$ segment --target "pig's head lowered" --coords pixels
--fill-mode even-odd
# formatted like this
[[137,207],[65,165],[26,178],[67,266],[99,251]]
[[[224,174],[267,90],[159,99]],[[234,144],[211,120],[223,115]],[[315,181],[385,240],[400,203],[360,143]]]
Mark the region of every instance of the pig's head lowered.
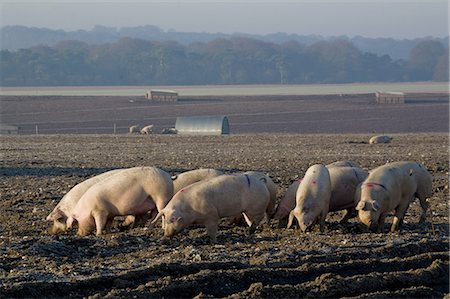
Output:
[[156,217],[151,223],[155,223],[159,218],[163,216],[163,220],[164,236],[167,237],[171,237],[182,231],[185,227],[189,226],[192,222],[189,216],[189,214],[184,211],[179,207],[167,207],[161,210]]
[[55,208],[55,210],[47,216],[46,220],[49,221],[53,221],[53,224],[49,231],[50,234],[56,234],[61,232],[65,232],[67,229],[66,223],[67,219],[67,217],[64,212],[59,209],[60,208]]
[[317,217],[320,213],[320,211],[315,211],[315,205],[312,204],[308,202],[304,202],[302,206],[300,207],[298,206],[292,210],[289,216],[288,229],[292,224],[292,223],[294,216],[297,220],[300,229],[304,232],[309,228],[313,226]]
[[186,220],[187,220],[182,214],[180,211],[175,210],[171,209],[172,210],[163,210],[165,220],[164,229],[164,236],[169,237],[171,237],[182,231],[185,227],[189,225]]
[[380,209],[380,202],[382,202],[387,194],[386,190],[381,186],[377,184],[370,183],[366,183],[361,186],[361,199],[357,205],[356,209],[361,222],[372,230],[376,230],[378,228],[378,224],[381,212]]

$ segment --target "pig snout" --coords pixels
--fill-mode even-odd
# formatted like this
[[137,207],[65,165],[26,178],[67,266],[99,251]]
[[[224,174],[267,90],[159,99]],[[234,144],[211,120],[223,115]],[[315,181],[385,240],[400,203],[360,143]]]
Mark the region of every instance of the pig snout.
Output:
[[304,232],[314,224],[314,221],[316,217],[311,213],[307,213],[300,216],[301,220],[299,221],[300,229]]
[[365,225],[368,229],[374,232],[378,229],[378,225],[377,221],[370,212],[366,211],[359,211],[359,216],[361,223]]
[[180,232],[182,229],[179,228],[174,225],[165,223],[164,236],[167,237],[172,237]]

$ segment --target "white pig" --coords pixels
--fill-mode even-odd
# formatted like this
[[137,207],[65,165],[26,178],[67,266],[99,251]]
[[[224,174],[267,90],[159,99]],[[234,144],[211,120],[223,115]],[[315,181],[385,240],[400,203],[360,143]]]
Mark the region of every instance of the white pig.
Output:
[[325,223],[325,219],[329,209],[331,193],[331,183],[328,170],[324,165],[316,164],[308,168],[296,194],[296,206],[290,213],[287,228],[290,228],[293,222],[294,216],[297,220],[301,230],[304,231],[313,225],[318,221],[320,225],[320,230],[323,231]]
[[427,208],[426,198],[431,196],[431,177],[426,168],[418,163],[406,161],[404,162],[395,162],[380,166],[370,172],[368,177],[360,186],[355,198],[358,203],[356,208],[358,212],[361,222],[367,226],[373,231],[382,231],[384,226],[385,218],[390,211],[394,211],[394,217],[390,232],[397,230],[402,223],[405,214],[411,201],[418,197],[422,207],[421,223],[425,221]]
[[115,216],[133,215],[140,216],[148,212],[161,211],[169,201],[173,194],[173,185],[170,175],[164,171],[154,167],[136,167],[121,171],[121,172],[100,182],[93,186],[84,194],[75,207],[67,221],[67,226],[70,228],[75,220],[79,223],[78,235],[83,236],[89,234],[93,230],[95,225],[97,235],[100,235],[105,227],[105,225],[108,230]]
[[80,183],[75,186],[68,192],[64,196],[49,215],[47,216],[46,221],[53,221],[53,225],[49,231],[52,234],[63,232],[67,230],[66,221],[71,212],[82,196],[88,189],[97,183],[123,170],[121,169],[116,169],[98,175],[88,179]]
[[[346,209],[346,213],[340,222],[344,222],[353,217],[356,216],[354,197],[358,184],[360,183],[367,177],[368,173],[364,170],[358,167],[337,166],[340,165],[356,165],[355,163],[349,164],[345,163],[339,164],[333,163],[326,166],[329,171],[331,186],[331,195],[329,209],[329,213]],[[290,211],[294,208],[296,204],[295,199],[296,193],[301,182],[301,180],[297,180],[289,187],[277,208],[274,218],[280,220],[281,220],[288,216]]]
[[393,138],[386,135],[378,135],[370,138],[369,143],[370,144],[377,144],[390,143],[390,142]]
[[180,190],[157,216],[153,222],[163,215],[165,216],[164,235],[170,237],[178,233],[188,226],[195,223],[205,225],[212,243],[216,242],[219,219],[229,217],[234,217],[242,213],[249,227],[249,232],[253,233],[264,215],[270,200],[269,193],[264,181],[248,175],[224,175],[205,181],[198,182]]

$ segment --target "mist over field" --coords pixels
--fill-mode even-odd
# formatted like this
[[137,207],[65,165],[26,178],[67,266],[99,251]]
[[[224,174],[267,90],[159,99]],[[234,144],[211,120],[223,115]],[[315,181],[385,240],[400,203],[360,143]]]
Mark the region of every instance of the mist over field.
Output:
[[99,26],[90,31],[68,31],[32,28],[20,26],[6,26],[1,29],[2,42],[1,63],[2,74],[0,81],[1,86],[70,86],[121,85],[193,85],[226,84],[299,84],[369,82],[448,81],[448,38],[425,38],[410,40],[376,39],[357,37],[351,38],[344,36],[327,38],[319,36],[304,36],[283,33],[264,35],[166,32],[155,26],[148,26],[118,29]]

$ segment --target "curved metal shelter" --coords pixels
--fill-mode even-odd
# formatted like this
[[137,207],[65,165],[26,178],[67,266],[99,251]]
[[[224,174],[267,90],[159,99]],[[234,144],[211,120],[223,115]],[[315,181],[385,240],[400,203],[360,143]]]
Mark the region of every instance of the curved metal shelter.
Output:
[[176,121],[175,127],[177,131],[177,134],[186,135],[226,135],[230,133],[229,126],[228,118],[225,116],[194,116],[190,117],[178,117]]

